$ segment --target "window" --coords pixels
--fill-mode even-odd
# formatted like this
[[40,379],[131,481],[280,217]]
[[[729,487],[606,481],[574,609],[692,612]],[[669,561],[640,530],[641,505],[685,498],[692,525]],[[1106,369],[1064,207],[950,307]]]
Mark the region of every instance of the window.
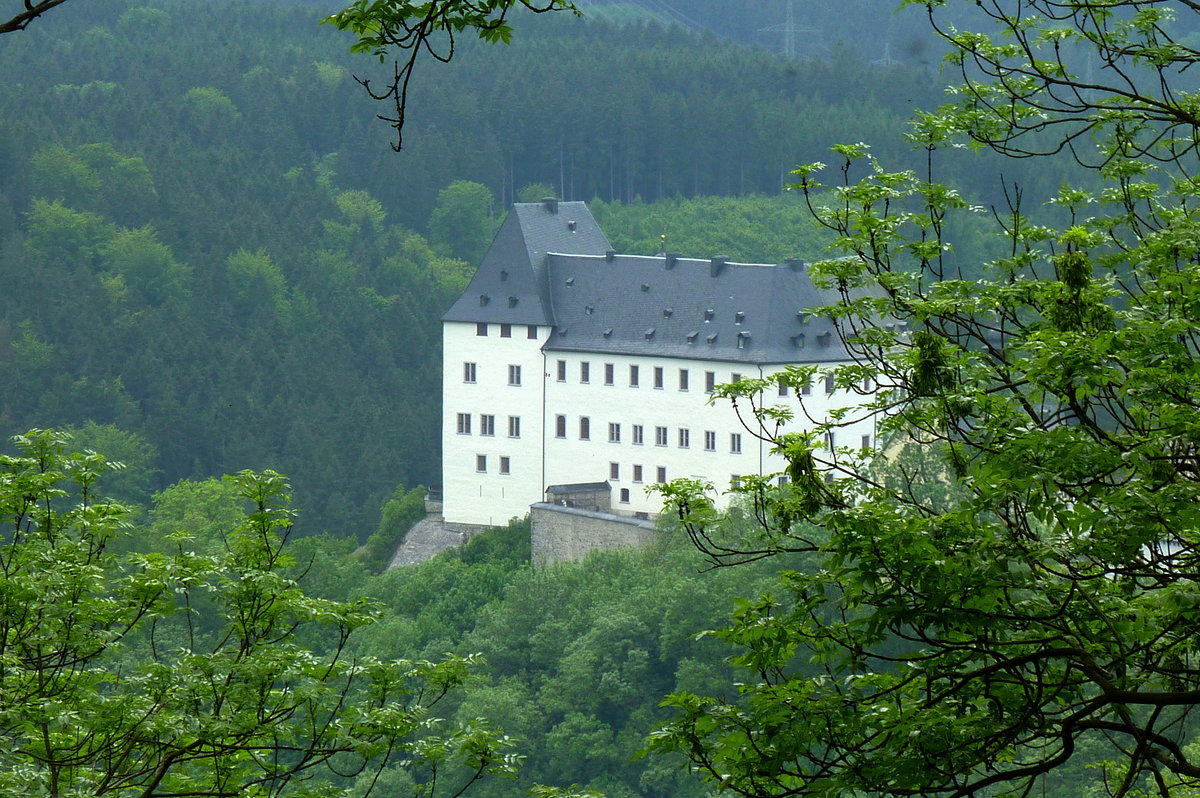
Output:
[[705,431],[705,442],[704,447],[705,451],[715,451],[716,447],[717,435],[715,431]]
[[565,382],[567,378],[567,362],[564,360],[557,360],[557,369],[556,378],[558,382]]
[[664,369],[661,367],[654,367],[654,389],[663,389],[664,385]]
[[566,433],[567,419],[565,415],[556,415],[556,438],[566,438]]
[[777,485],[782,486],[787,485],[789,480],[787,475],[781,475],[777,477]]
[[731,381],[734,382],[741,380],[742,376],[740,373],[731,373]]
[[466,383],[476,383],[477,364],[472,362],[464,362],[463,367],[463,381]]
[[537,325],[527,325],[527,338],[532,340],[536,340],[538,335],[538,329]]
[[705,371],[705,391],[708,393],[712,393],[715,388],[715,372],[709,371]]
[[872,380],[869,378],[864,378],[862,382],[862,388],[863,392],[868,393],[872,392]]
[[484,322],[479,322],[476,326],[476,335],[479,336],[484,337],[488,336],[488,324]]
[[513,438],[520,438],[520,417],[512,416],[508,416],[508,437]]
[[512,338],[512,325],[507,323],[502,323],[500,326],[500,337],[505,338]]
[[503,475],[508,475],[511,473],[510,466],[510,458],[506,456],[500,456],[499,473]]
[[585,361],[580,363],[580,383],[590,383],[590,363]]
[[510,365],[508,367],[508,384],[511,386],[521,386],[521,365]]
[[620,443],[621,439],[621,425],[618,423],[609,423],[608,428],[608,439],[610,443]]
[[868,433],[868,435],[862,435],[861,442],[862,448],[870,448],[871,444],[871,437]]
[[742,453],[742,438],[740,433],[731,433],[730,438],[730,452],[736,454]]
[[655,433],[656,445],[661,446],[668,446],[668,429],[664,426],[659,426],[655,428]]
[[687,369],[679,369],[679,391],[689,391],[689,373]]
[[690,430],[686,428],[680,428],[678,431],[678,442],[679,448],[690,448]]
[[467,435],[471,434],[471,414],[457,413],[457,434]]
[[614,364],[610,363],[604,363],[604,384],[610,386],[614,384],[615,370]]
[[487,470],[487,456],[481,454],[476,456],[476,471],[480,473],[485,473]]
[[667,471],[665,467],[659,466],[656,469],[656,476],[657,482],[662,483],[667,482]]
[[778,396],[782,397],[786,397],[788,394],[788,386],[785,380],[781,377],[778,381]]
[[639,387],[639,366],[635,365],[630,365],[629,370],[629,383],[630,387]]
[[637,483],[641,483],[643,480],[643,469],[642,465],[633,465],[633,482]]
[[627,488],[622,488],[620,491],[620,502],[627,504],[630,502],[630,490]]
[[740,475],[735,474],[730,476],[730,485],[731,489],[736,489],[740,487]]
[[632,430],[632,443],[635,445],[643,445],[644,441],[644,429],[642,425],[633,425]]
[[620,480],[620,468],[619,463],[611,462],[610,465],[610,480]]
[[801,392],[803,396],[807,396],[811,395],[812,390],[811,379],[803,384]]
[[495,436],[495,415],[480,415],[480,434],[484,436]]
[[832,430],[825,432],[825,439],[827,448],[831,451],[835,450],[836,445],[836,441],[835,434]]
[[825,376],[825,390],[827,394],[832,394],[835,390],[835,377],[832,373]]
[[579,422],[579,438],[582,440],[590,440],[590,417],[580,417]]

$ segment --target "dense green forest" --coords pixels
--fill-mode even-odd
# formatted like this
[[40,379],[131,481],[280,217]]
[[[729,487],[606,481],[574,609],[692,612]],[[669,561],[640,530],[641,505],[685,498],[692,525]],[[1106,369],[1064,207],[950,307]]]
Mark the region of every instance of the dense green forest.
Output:
[[6,744],[0,763],[0,795],[55,793],[178,795],[362,795],[378,777],[375,796],[444,796],[471,779],[456,756],[442,757],[442,748],[457,749],[466,730],[469,751],[497,730],[521,767],[473,786],[472,796],[517,796],[536,785],[583,784],[612,796],[702,796],[704,783],[674,757],[636,758],[651,727],[668,719],[661,696],[679,689],[731,694],[733,677],[723,643],[691,633],[724,624],[734,599],[769,585],[775,565],[700,574],[698,554],[675,529],[647,551],[600,553],[585,562],[540,569],[530,567],[529,521],[486,532],[463,547],[423,563],[374,576],[354,554],[355,542],[326,535],[292,536],[289,488],[279,473],[263,472],[175,483],[134,516],[107,498],[123,477],[94,453],[80,453],[60,432],[40,431],[12,441],[15,454],[0,458],[0,519],[5,529],[0,627],[6,650],[0,706]]
[[[397,155],[372,103],[352,80],[379,66],[348,54],[347,38],[322,25],[313,4],[122,2],[70,5],[0,46],[0,68],[10,79],[0,97],[0,373],[15,389],[0,399],[0,427],[8,434],[36,426],[70,426],[141,469],[126,480],[137,501],[179,479],[270,466],[289,473],[306,514],[301,529],[366,538],[392,490],[438,482],[439,314],[456,295],[504,207],[524,187],[592,201],[615,242],[643,252],[667,234],[670,247],[701,256],[722,253],[750,261],[817,255],[803,205],[778,198],[792,164],[824,157],[828,143],[846,139],[886,142],[882,155],[917,166],[921,159],[894,136],[914,104],[936,102],[938,81],[928,69],[873,65],[847,50],[827,61],[791,61],[675,28],[531,17],[511,47],[486,48],[466,40],[454,61],[414,83],[406,150]],[[485,186],[483,203],[457,204],[451,184],[465,179]],[[944,158],[938,169],[981,188],[990,176]]]
[[[535,570],[529,563],[528,526],[516,523],[419,566],[375,574],[438,472],[439,315],[461,289],[507,202],[550,194],[589,201],[616,246],[632,253],[671,250],[754,261],[818,257],[831,235],[815,225],[803,197],[779,194],[793,164],[828,158],[833,141],[871,141],[890,168],[926,169],[925,152],[910,150],[900,136],[912,108],[937,104],[942,83],[917,42],[907,67],[835,42],[819,60],[793,60],[647,20],[671,16],[608,8],[594,20],[525,19],[511,48],[484,48],[465,40],[453,64],[418,71],[404,153],[391,152],[389,131],[352,78],[377,67],[347,54],[347,39],[318,24],[318,4],[117,2],[75,3],[0,45],[0,67],[9,80],[0,93],[0,376],[10,388],[0,401],[0,434],[53,425],[73,430],[76,446],[96,449],[127,464],[101,481],[101,491],[134,504],[130,535],[107,545],[144,563],[183,531],[201,554],[227,547],[246,510],[234,482],[213,477],[244,468],[278,468],[294,479],[300,514],[288,574],[317,596],[379,605],[383,617],[354,638],[349,655],[416,658],[482,652],[487,667],[441,710],[462,721],[483,715],[512,733],[526,762],[516,780],[480,783],[477,796],[517,795],[536,784],[579,784],[612,797],[699,798],[711,791],[678,757],[637,757],[650,730],[671,714],[658,703],[673,690],[726,698],[755,673],[734,671],[726,644],[695,632],[727,625],[732,606],[746,624],[757,616],[736,599],[772,590],[789,596],[787,567],[820,573],[812,561],[793,555],[711,572],[679,531],[666,524],[661,545],[648,551],[601,553],[583,562]],[[1049,197],[1068,172],[1057,163],[1004,163],[964,151],[937,154],[932,170],[979,206],[1000,213],[1019,195]],[[1079,755],[1040,784],[1045,794],[1083,798],[1104,792],[1099,735],[1082,739]],[[947,230],[964,262],[979,261],[989,241],[971,222]],[[102,652],[112,673],[132,672],[156,641],[138,638],[127,653]],[[405,794],[422,771],[401,767],[384,773],[379,794]],[[306,630],[294,641],[321,653],[342,644]],[[808,673],[781,642],[787,673]],[[737,509],[723,522],[738,528],[748,521]]]
[[751,569],[703,573],[698,556],[682,535],[666,535],[659,547],[644,552],[603,552],[585,562],[539,569],[529,567],[527,522],[491,532],[463,548],[411,569],[400,569],[365,581],[365,592],[388,608],[388,617],[361,636],[359,650],[379,656],[439,657],[449,652],[465,655],[481,651],[487,662],[484,676],[454,710],[458,720],[486,717],[517,738],[526,761],[515,784],[497,780],[478,787],[479,796],[514,796],[537,784],[566,785],[578,783],[612,798],[640,796],[704,796],[709,789],[675,757],[634,758],[645,745],[648,731],[669,716],[658,704],[669,691],[682,690],[731,695],[735,673],[725,660],[729,650],[713,638],[694,639],[692,634],[725,624],[735,600],[771,586],[777,563]]
[[[54,725],[60,752],[86,753],[87,765],[64,765],[64,783],[93,784],[106,772],[138,774],[118,757],[104,757],[114,744],[102,732],[131,722],[130,733],[145,727],[144,718],[94,706],[122,694],[137,704],[163,683],[185,693],[149,706],[163,733],[137,739],[150,759],[196,732],[234,746],[229,753],[234,784],[262,775],[251,759],[237,756],[241,717],[262,703],[257,688],[248,696],[235,688],[252,675],[302,693],[296,664],[335,656],[342,662],[471,662],[471,676],[437,704],[433,732],[487,724],[502,731],[521,765],[510,778],[488,778],[471,787],[477,798],[512,798],[540,785],[581,787],[614,798],[703,798],[711,788],[679,755],[647,754],[648,734],[673,716],[662,697],[682,691],[736,701],[740,683],[757,679],[730,661],[735,650],[721,634],[697,634],[755,618],[766,599],[784,619],[792,609],[790,580],[818,568],[813,554],[784,554],[738,567],[709,570],[680,527],[665,522],[659,541],[645,550],[597,552],[582,562],[532,568],[528,520],[483,533],[465,546],[416,565],[374,575],[354,553],[354,541],[327,535],[294,536],[284,545],[291,516],[286,485],[276,473],[177,482],[131,518],[106,500],[88,507],[58,490],[83,476],[97,498],[119,489],[125,473],[102,470],[94,455],[85,459],[35,448],[48,432],[24,440],[20,452],[44,457],[4,457],[0,512],[25,532],[7,543],[1,623],[14,652],[30,641],[83,653],[89,665],[11,653],[6,685],[0,709],[9,721],[10,740],[29,731],[11,719],[37,714],[37,705],[13,697],[49,670],[56,686],[36,690],[63,711]],[[1099,778],[1087,770],[1101,761],[1100,747],[1087,740],[1077,762],[1043,782],[1049,795],[1076,798],[1098,796]],[[430,768],[407,754],[382,772],[373,795],[395,797],[433,793]],[[344,789],[360,797],[377,776],[343,761],[306,787]],[[0,791],[26,795],[33,776],[20,766],[33,749],[14,745],[0,764]],[[257,609],[272,620],[254,635],[254,653],[237,657],[240,612],[269,596]],[[729,543],[756,535],[754,516],[735,507],[710,534]],[[46,490],[44,512],[58,512],[45,539],[35,533],[47,524],[21,524],[30,490]],[[267,749],[279,743],[281,727],[253,721],[254,743]],[[207,700],[213,668],[239,674],[218,690],[229,702]],[[55,609],[54,592],[87,584],[86,599]],[[149,587],[164,584],[179,586],[138,609]],[[451,765],[439,774],[444,783],[462,784],[462,769]],[[275,721],[303,731],[304,713]],[[303,689],[337,702],[323,690],[321,677]],[[95,635],[110,635],[108,647],[90,648]],[[79,631],[80,608],[87,607],[88,632]],[[182,765],[178,779],[207,772]],[[146,621],[126,627],[124,609],[128,611]],[[820,673],[817,660],[794,669]],[[37,480],[46,466],[51,467],[54,481]],[[37,618],[18,609],[36,604]],[[79,729],[102,731],[94,740]],[[271,705],[276,691],[263,690]]]

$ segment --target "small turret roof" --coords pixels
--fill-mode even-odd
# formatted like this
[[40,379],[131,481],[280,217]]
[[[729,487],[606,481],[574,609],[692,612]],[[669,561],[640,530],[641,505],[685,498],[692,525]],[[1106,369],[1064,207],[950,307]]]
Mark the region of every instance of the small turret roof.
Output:
[[549,325],[554,323],[551,315],[545,267],[546,253],[557,252],[602,255],[612,247],[584,203],[547,200],[539,203],[517,203],[502,224],[467,289],[442,318],[446,321],[486,322]]

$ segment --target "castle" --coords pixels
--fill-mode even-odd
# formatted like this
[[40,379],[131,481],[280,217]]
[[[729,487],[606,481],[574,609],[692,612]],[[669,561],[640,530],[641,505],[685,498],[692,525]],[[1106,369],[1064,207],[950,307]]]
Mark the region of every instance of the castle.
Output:
[[[835,301],[829,293],[816,288],[798,260],[776,265],[730,263],[727,258],[691,259],[675,255],[633,256],[616,254],[584,203],[549,200],[514,205],[466,290],[443,317],[443,517],[447,523],[465,527],[499,525],[529,512],[530,505],[543,501],[572,502],[614,514],[651,520],[662,508],[660,497],[645,487],[680,477],[704,478],[723,490],[744,475],[780,472],[787,463],[745,429],[727,403],[707,404],[714,385],[746,377],[767,378],[792,364],[838,365],[850,359],[830,321],[804,311]],[[804,405],[811,418],[822,419],[831,409],[862,400],[835,386],[831,376],[805,388]],[[836,445],[869,445],[874,431],[869,422],[839,430]],[[780,385],[778,402],[788,402],[787,388]]]

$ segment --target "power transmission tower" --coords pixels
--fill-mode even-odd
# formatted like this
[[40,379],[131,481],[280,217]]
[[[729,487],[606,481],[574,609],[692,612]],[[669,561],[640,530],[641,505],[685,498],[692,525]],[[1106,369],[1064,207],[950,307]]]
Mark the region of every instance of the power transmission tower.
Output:
[[788,60],[796,59],[796,34],[818,34],[819,30],[797,27],[794,20],[794,0],[787,0],[786,7],[786,21],[782,24],[765,27],[759,30],[763,32],[782,32],[784,36],[784,44],[783,53]]

